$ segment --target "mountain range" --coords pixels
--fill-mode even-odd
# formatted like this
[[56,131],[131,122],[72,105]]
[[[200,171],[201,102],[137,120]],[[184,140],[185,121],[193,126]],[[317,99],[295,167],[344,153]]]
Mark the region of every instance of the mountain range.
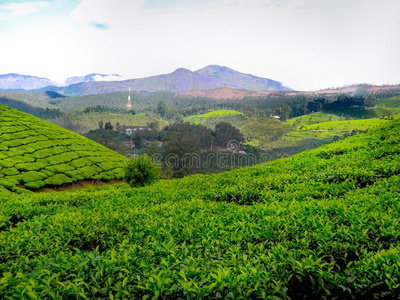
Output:
[[61,86],[57,82],[50,80],[50,79],[27,75],[23,75],[12,73],[0,75],[0,90],[34,90],[43,88],[47,86]]
[[196,71],[180,68],[171,73],[136,79],[132,79],[120,81],[106,81],[108,76],[118,77],[120,75],[115,75],[99,74],[95,73],[84,76],[71,77],[67,79],[65,85],[61,86],[53,81],[48,79],[31,76],[14,74],[0,75],[0,89],[5,90],[14,90],[18,89],[34,91],[51,91],[60,93],[66,95],[79,95],[102,94],[117,91],[126,91],[129,87],[133,90],[145,93],[159,91],[168,91],[178,93],[191,90],[211,90],[219,88],[229,88],[262,92],[279,91],[290,91],[291,89],[283,86],[281,82],[248,74],[245,74],[223,66],[214,65],[210,65]]

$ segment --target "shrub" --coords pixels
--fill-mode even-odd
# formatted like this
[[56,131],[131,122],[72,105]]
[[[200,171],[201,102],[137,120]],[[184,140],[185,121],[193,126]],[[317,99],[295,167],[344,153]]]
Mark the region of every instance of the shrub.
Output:
[[31,181],[33,182],[29,182],[25,184],[25,188],[26,188],[30,190],[37,190],[44,186],[45,186],[45,182],[43,181]]
[[152,162],[150,157],[146,155],[142,155],[144,156],[139,156],[134,158],[127,161],[125,168],[125,175],[124,179],[132,187],[149,185],[155,182],[160,179],[160,167]]

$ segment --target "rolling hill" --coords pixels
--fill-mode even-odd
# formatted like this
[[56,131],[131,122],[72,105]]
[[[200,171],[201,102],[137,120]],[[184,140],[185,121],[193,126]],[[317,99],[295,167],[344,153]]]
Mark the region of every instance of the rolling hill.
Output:
[[37,190],[44,187],[56,187],[88,180],[99,181],[108,181],[122,178],[125,158],[113,151],[84,137],[40,119],[0,104],[0,190]]
[[208,298],[247,299],[251,298],[308,299],[338,298],[345,299],[396,299],[400,293],[399,191],[400,181],[400,121],[392,121],[384,126],[314,150],[254,167],[231,171],[216,175],[196,175],[177,180],[162,181],[146,188],[110,187],[94,190],[29,195],[1,194],[0,230],[0,297],[5,298],[155,298]]

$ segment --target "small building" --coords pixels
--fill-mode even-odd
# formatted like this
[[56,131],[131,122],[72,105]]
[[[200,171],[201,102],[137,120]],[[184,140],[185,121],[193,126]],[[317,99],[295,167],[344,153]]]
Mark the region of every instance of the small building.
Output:
[[118,127],[118,132],[121,134],[131,135],[136,132],[138,131],[142,131],[146,130],[151,131],[151,128],[148,126],[122,126]]
[[270,115],[270,118],[273,119],[278,119],[279,121],[280,117],[276,115]]
[[124,141],[123,143],[126,147],[130,148],[134,148],[135,147],[135,143],[132,141]]

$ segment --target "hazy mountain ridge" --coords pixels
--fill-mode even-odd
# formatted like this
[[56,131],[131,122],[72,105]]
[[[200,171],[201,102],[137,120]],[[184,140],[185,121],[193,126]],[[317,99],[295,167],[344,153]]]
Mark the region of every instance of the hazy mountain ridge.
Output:
[[[283,86],[281,82],[273,80],[239,72],[224,66],[210,65],[196,71],[191,71],[180,67],[171,73],[142,78],[119,81],[96,81],[97,76],[105,77],[111,75],[93,73],[85,76],[70,77],[65,82],[70,84],[61,88],[57,83],[50,81],[46,87],[44,84],[33,87],[21,85],[17,86],[12,86],[6,84],[0,85],[0,89],[5,89],[48,90],[65,94],[81,95],[100,94],[126,90],[130,87],[134,90],[142,92],[168,91],[177,93],[192,90],[211,90],[219,88],[230,88],[255,91],[259,92],[276,91],[291,91],[291,89]],[[115,74],[111,76],[119,76]]]
[[24,75],[13,73],[8,74],[0,75],[0,90],[31,90],[40,89],[47,86],[59,86],[60,84],[47,78],[35,77],[37,76]]

